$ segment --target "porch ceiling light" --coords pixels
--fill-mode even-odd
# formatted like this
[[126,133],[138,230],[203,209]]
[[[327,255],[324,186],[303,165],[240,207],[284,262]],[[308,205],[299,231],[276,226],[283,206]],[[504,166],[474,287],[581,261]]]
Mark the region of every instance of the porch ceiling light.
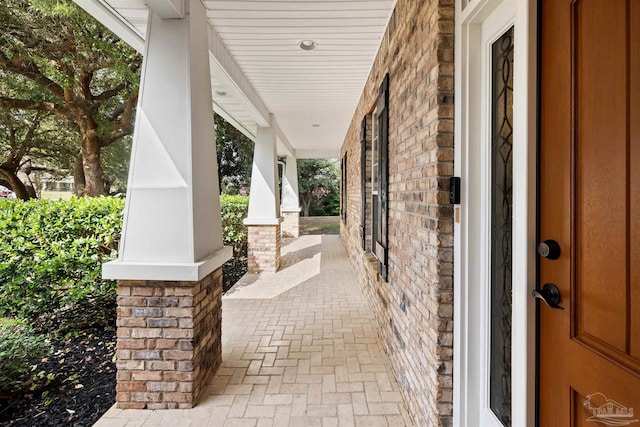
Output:
[[303,50],[307,50],[307,51],[315,49],[317,45],[315,41],[311,40],[303,40],[299,43],[299,47]]
[[226,96],[227,94],[227,92],[223,90],[216,90],[215,93],[216,95],[221,96]]

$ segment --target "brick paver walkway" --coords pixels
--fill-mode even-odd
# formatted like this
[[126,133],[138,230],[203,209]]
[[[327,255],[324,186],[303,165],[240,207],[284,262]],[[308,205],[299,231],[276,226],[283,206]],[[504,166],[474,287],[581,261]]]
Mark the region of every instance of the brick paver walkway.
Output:
[[223,298],[223,361],[209,388],[209,393],[195,409],[150,411],[110,409],[96,426],[259,426],[320,426],[411,426],[400,392],[378,339],[370,312],[363,298],[339,236],[303,236],[283,247],[283,256],[286,260],[280,273],[257,276],[247,276]]

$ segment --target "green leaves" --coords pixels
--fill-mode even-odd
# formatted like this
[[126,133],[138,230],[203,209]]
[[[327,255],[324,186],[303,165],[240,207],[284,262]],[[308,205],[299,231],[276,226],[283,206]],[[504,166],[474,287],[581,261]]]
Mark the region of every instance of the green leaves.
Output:
[[121,213],[125,204],[123,199],[102,197],[91,199],[75,199],[54,201],[36,200],[27,202],[15,201],[0,201],[0,300],[0,316],[28,318],[97,296],[115,292],[115,282],[101,280],[101,264],[116,257],[121,228]]
[[225,195],[220,196],[223,235],[224,239],[224,244],[233,246],[234,252],[234,257],[238,257],[247,238],[247,229],[243,222],[248,213],[249,196]]
[[51,352],[51,345],[48,340],[34,334],[32,330],[26,322],[18,320],[6,319],[0,319],[0,391],[13,391],[21,389],[28,383],[35,385],[43,381],[51,381],[46,375],[40,372],[36,373],[32,372],[31,366],[38,362],[40,358]]
[[300,200],[304,209],[305,216],[312,215],[339,215],[339,170],[337,160],[321,159],[302,159],[298,161],[298,172]]
[[248,188],[250,184],[254,147],[254,143],[247,137],[236,129],[221,116],[216,113],[215,118],[216,140],[216,148],[218,163],[219,179],[220,189],[223,194],[236,194],[244,188]]
[[[50,168],[70,172],[82,145],[83,167],[75,169],[77,193],[92,196],[103,194],[113,185],[121,189],[127,175],[121,171],[128,158],[128,142],[124,142],[105,156],[105,163],[114,164],[114,168],[105,167],[98,160],[101,149],[119,141],[132,134],[142,57],[70,0],[4,0],[0,5],[0,21],[4,25],[0,35],[0,108],[15,116],[18,110],[46,114],[43,119],[56,125],[45,128],[45,123],[38,127],[39,133],[49,132],[41,138],[18,138],[30,150],[27,154],[10,147],[9,154],[21,156],[20,166],[28,159]],[[0,164],[7,158],[2,142],[7,139],[0,137]],[[39,147],[41,152],[36,152],[32,147]],[[59,135],[53,140],[50,135]]]
[[[47,200],[33,200],[25,202],[12,200],[0,200],[0,317],[34,318],[43,313],[59,309],[69,305],[82,303],[99,296],[112,295],[115,300],[116,282],[101,280],[101,264],[116,258],[121,231],[124,200],[120,198],[101,197],[51,201]],[[239,255],[247,239],[247,231],[243,221],[247,216],[249,198],[245,196],[221,196],[221,209],[224,244],[234,246],[234,256]]]

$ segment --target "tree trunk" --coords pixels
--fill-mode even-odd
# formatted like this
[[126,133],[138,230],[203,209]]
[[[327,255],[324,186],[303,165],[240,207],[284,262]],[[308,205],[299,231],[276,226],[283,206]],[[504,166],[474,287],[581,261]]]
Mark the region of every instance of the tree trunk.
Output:
[[98,138],[94,137],[88,137],[83,142],[82,149],[83,163],[83,167],[85,179],[85,186],[82,196],[95,197],[104,195],[105,191],[103,170],[101,165],[100,154],[100,147]]
[[28,193],[31,198],[38,198],[37,192],[33,182],[31,179],[29,170],[26,171],[20,170],[15,173],[19,179],[24,185]]
[[97,134],[97,124],[90,116],[83,121],[79,123],[79,126],[82,137],[81,155],[85,186],[80,196],[85,197],[97,197],[105,194],[104,178],[104,174],[101,163],[100,154],[101,148],[100,141]]
[[85,177],[83,167],[83,158],[82,153],[78,153],[74,166],[73,172],[74,182],[74,192],[77,197],[81,197],[83,194],[85,186]]
[[11,190],[15,193],[17,198],[24,200],[30,200],[31,196],[25,185],[18,177],[15,171],[8,170],[3,167],[0,171],[6,178],[7,181],[10,186]]
[[311,202],[311,200],[304,200],[303,198],[302,202],[303,208],[303,216],[308,217],[309,217],[309,213]]

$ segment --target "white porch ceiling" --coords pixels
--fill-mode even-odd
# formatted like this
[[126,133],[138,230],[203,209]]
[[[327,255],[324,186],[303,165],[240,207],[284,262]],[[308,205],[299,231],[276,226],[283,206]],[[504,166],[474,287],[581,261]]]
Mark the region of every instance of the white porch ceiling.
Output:
[[[279,154],[295,154],[298,158],[337,156],[395,4],[394,0],[203,0],[210,25],[209,45],[212,68],[212,94],[214,109],[250,137],[254,138],[258,125],[265,125],[269,113],[274,114],[279,128],[278,137]],[[139,51],[143,49],[148,15],[145,0],[76,0],[76,2]],[[306,51],[298,47],[301,40],[313,40],[318,44],[314,50]]]

